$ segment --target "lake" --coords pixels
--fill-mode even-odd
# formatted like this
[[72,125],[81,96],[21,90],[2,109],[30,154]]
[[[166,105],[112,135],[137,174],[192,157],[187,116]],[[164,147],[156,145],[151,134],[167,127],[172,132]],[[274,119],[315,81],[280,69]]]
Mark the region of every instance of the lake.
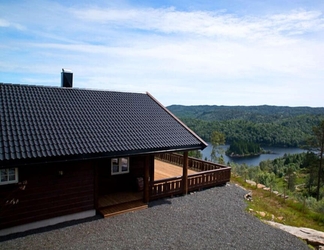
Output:
[[[307,151],[299,148],[291,148],[269,147],[263,147],[264,150],[272,152],[271,154],[262,154],[258,156],[249,157],[237,158],[231,158],[225,155],[225,151],[229,148],[229,145],[223,145],[218,147],[220,148],[224,151],[223,156],[225,163],[232,162],[239,164],[243,164],[244,163],[248,165],[249,166],[258,166],[261,161],[269,160],[273,160],[280,157],[284,156],[284,154],[295,154],[304,152],[308,152]],[[211,157],[210,157],[212,149],[211,143],[207,145],[209,146],[205,148],[202,152],[204,160],[206,156],[209,161]]]

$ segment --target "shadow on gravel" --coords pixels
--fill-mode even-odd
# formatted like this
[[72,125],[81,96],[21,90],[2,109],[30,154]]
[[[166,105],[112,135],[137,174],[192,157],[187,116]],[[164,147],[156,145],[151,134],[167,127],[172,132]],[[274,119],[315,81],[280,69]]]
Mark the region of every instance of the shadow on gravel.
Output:
[[170,205],[173,203],[168,199],[160,199],[155,201],[149,202],[148,207],[152,207],[162,205]]
[[89,222],[97,220],[102,219],[102,217],[101,215],[97,215],[92,217],[83,219],[65,222],[57,224],[52,226],[48,226],[41,228],[30,230],[24,232],[16,233],[5,236],[0,236],[0,242],[2,242],[18,238],[23,237],[34,234],[42,233],[47,232],[54,230],[60,229],[71,226],[77,225],[82,223]]

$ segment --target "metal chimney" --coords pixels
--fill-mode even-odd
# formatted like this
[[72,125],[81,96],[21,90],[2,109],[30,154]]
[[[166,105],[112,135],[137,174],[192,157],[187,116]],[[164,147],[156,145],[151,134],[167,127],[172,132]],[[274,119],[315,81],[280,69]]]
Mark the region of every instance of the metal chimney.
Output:
[[73,74],[71,70],[62,68],[61,77],[61,87],[70,88],[74,87],[73,86]]

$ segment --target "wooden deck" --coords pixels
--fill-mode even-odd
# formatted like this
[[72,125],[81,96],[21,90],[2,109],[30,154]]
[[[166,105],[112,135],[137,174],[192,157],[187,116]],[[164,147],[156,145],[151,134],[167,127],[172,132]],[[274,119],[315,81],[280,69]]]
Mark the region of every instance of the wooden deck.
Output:
[[[155,182],[157,180],[175,177],[181,177],[183,172],[183,171],[182,167],[159,160],[155,159],[154,163],[155,167],[154,178]],[[198,172],[192,170],[188,170],[188,174],[194,174]]]
[[151,181],[150,192],[150,201],[166,197],[171,197],[175,195],[188,194],[186,193],[225,184],[230,181],[231,172],[231,168],[225,165],[219,164],[198,159],[192,157],[188,157],[188,186],[184,187],[185,183],[182,177],[182,167],[184,163],[184,158],[182,154],[168,153],[161,154],[157,154],[155,159],[155,177],[153,181]]
[[106,218],[108,217],[117,215],[129,212],[140,210],[148,208],[148,205],[146,204],[142,201],[131,201],[133,202],[129,202],[111,206],[103,208],[100,209],[100,213]]
[[116,192],[118,193],[114,193],[105,195],[99,197],[99,203],[98,201],[99,208],[111,206],[123,203],[131,202],[139,200],[143,200],[143,192]]
[[108,217],[124,213],[138,210],[145,209],[149,206],[143,202],[143,192],[119,192],[117,193],[109,194],[101,196],[100,195],[98,203],[100,212],[104,217]]

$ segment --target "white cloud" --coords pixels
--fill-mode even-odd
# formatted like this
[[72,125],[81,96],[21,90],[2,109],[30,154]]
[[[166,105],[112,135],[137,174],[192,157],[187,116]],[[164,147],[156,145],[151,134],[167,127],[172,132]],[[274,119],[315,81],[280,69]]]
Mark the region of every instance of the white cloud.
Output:
[[[248,15],[242,16],[221,11],[203,11],[199,10],[181,11],[174,8],[145,8],[125,7],[121,8],[79,7],[68,7],[50,2],[46,5],[28,5],[28,11],[23,9],[27,6],[15,6],[14,16],[7,14],[0,21],[0,27],[13,28],[12,23],[25,28],[12,37],[1,36],[3,42],[0,46],[3,51],[4,63],[0,63],[0,72],[18,72],[33,75],[22,79],[29,83],[42,81],[34,75],[41,71],[49,76],[43,83],[57,85],[61,68],[65,67],[74,70],[75,86],[139,92],[149,91],[167,106],[173,103],[194,104],[276,104],[276,99],[279,104],[294,105],[305,101],[300,98],[306,85],[322,90],[324,57],[323,33],[324,27],[323,15],[320,11],[299,9],[274,15]],[[324,107],[323,101],[306,100],[310,103],[321,103]]]
[[11,24],[7,21],[3,19],[0,19],[0,27],[9,27],[10,25]]
[[295,10],[289,13],[277,15],[261,17],[257,17],[249,16],[241,17],[220,12],[206,12],[198,11],[186,12],[178,11],[173,8],[159,9],[87,9],[74,11],[75,16],[81,20],[105,24],[109,27],[127,28],[160,32],[167,33],[185,33],[194,34],[202,36],[215,36],[224,38],[266,39],[270,36],[280,36],[280,33],[285,31],[291,34],[302,34],[306,31],[309,32],[315,30],[322,29],[324,22],[321,12],[313,11]]
[[22,30],[24,29],[23,25],[22,25],[8,21],[9,20],[1,19],[0,17],[0,27],[6,28],[10,27],[14,27],[15,29]]

